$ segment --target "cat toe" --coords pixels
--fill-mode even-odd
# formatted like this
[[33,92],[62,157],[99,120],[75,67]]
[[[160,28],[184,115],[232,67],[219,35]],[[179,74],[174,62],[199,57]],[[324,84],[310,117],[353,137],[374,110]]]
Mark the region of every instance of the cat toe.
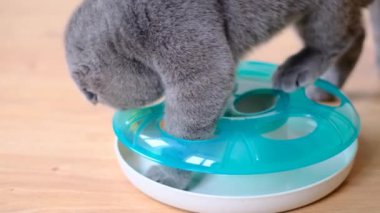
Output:
[[278,71],[275,74],[273,78],[273,84],[274,88],[282,90],[286,92],[291,92],[302,86],[303,86],[307,85],[310,81],[310,74],[308,70],[303,67],[299,67],[287,68],[280,67]]

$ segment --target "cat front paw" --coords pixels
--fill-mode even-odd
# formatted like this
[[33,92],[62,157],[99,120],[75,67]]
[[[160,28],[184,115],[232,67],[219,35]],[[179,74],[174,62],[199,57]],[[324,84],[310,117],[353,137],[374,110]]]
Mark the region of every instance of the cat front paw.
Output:
[[321,75],[325,72],[329,64],[329,60],[326,60],[327,56],[320,52],[311,48],[304,48],[300,52],[286,60],[285,63],[280,66],[276,72],[273,77],[273,84],[274,88],[282,90],[286,92],[291,92],[297,89],[297,88],[305,86],[313,82]]
[[277,71],[274,76],[273,79],[273,84],[274,88],[279,89],[286,92],[291,92],[295,90],[299,87],[307,85],[308,82],[309,84],[310,75],[311,69],[310,71],[307,67],[301,66],[292,67],[286,66],[281,66]]

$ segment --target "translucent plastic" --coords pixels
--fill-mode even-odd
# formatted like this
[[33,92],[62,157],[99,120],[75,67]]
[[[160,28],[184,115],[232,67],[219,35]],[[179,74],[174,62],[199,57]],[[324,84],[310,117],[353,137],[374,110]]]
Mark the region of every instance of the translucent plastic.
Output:
[[260,174],[284,171],[300,168],[321,162],[338,154],[351,145],[357,139],[360,126],[360,120],[354,108],[348,99],[334,86],[320,79],[315,82],[316,86],[336,96],[340,101],[340,105],[335,107],[322,105],[311,100],[306,96],[304,87],[292,93],[285,93],[271,88],[271,77],[276,68],[273,64],[248,61],[241,63],[237,72],[237,87],[225,115],[218,120],[215,137],[209,140],[197,141],[189,141],[173,137],[161,129],[160,124],[162,118],[164,105],[160,104],[147,108],[116,112],[113,122],[114,130],[120,142],[129,149],[151,160],[170,167],[199,172],[217,174]]

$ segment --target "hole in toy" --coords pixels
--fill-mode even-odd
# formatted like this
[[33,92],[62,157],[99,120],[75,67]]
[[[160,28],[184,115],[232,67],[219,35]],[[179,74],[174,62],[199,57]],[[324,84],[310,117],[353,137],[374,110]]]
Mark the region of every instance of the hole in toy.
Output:
[[300,138],[305,136],[311,133],[316,129],[317,125],[317,123],[312,119],[308,117],[290,117],[285,124],[276,129],[271,131],[264,134],[262,134],[262,136],[269,139],[280,140],[288,140]]
[[243,95],[238,99],[235,101],[234,106],[236,110],[240,113],[249,114],[263,112],[273,108],[277,100],[277,95],[272,92],[269,90],[265,90],[261,91],[255,91],[249,92]]
[[341,105],[341,100],[337,97],[331,93],[321,88],[314,85],[313,85],[306,87],[306,94],[309,99],[312,100],[317,103],[322,105],[334,107],[337,107]]

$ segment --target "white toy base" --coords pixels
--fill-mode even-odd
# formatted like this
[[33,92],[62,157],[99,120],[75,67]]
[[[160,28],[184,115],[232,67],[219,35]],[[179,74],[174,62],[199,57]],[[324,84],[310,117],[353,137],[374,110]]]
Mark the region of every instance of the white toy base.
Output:
[[119,162],[123,171],[133,185],[149,196],[163,203],[182,209],[195,212],[213,212],[217,213],[228,212],[278,212],[285,211],[303,206],[311,203],[327,195],[339,186],[345,179],[351,169],[353,161],[357,151],[358,144],[356,140],[351,146],[336,156],[325,161],[305,168],[284,172],[261,175],[243,175],[239,176],[233,175],[206,175],[201,178],[199,183],[194,186],[190,191],[186,191],[180,190],[163,185],[146,178],[143,174],[154,163],[132,152],[116,141],[116,151]]

